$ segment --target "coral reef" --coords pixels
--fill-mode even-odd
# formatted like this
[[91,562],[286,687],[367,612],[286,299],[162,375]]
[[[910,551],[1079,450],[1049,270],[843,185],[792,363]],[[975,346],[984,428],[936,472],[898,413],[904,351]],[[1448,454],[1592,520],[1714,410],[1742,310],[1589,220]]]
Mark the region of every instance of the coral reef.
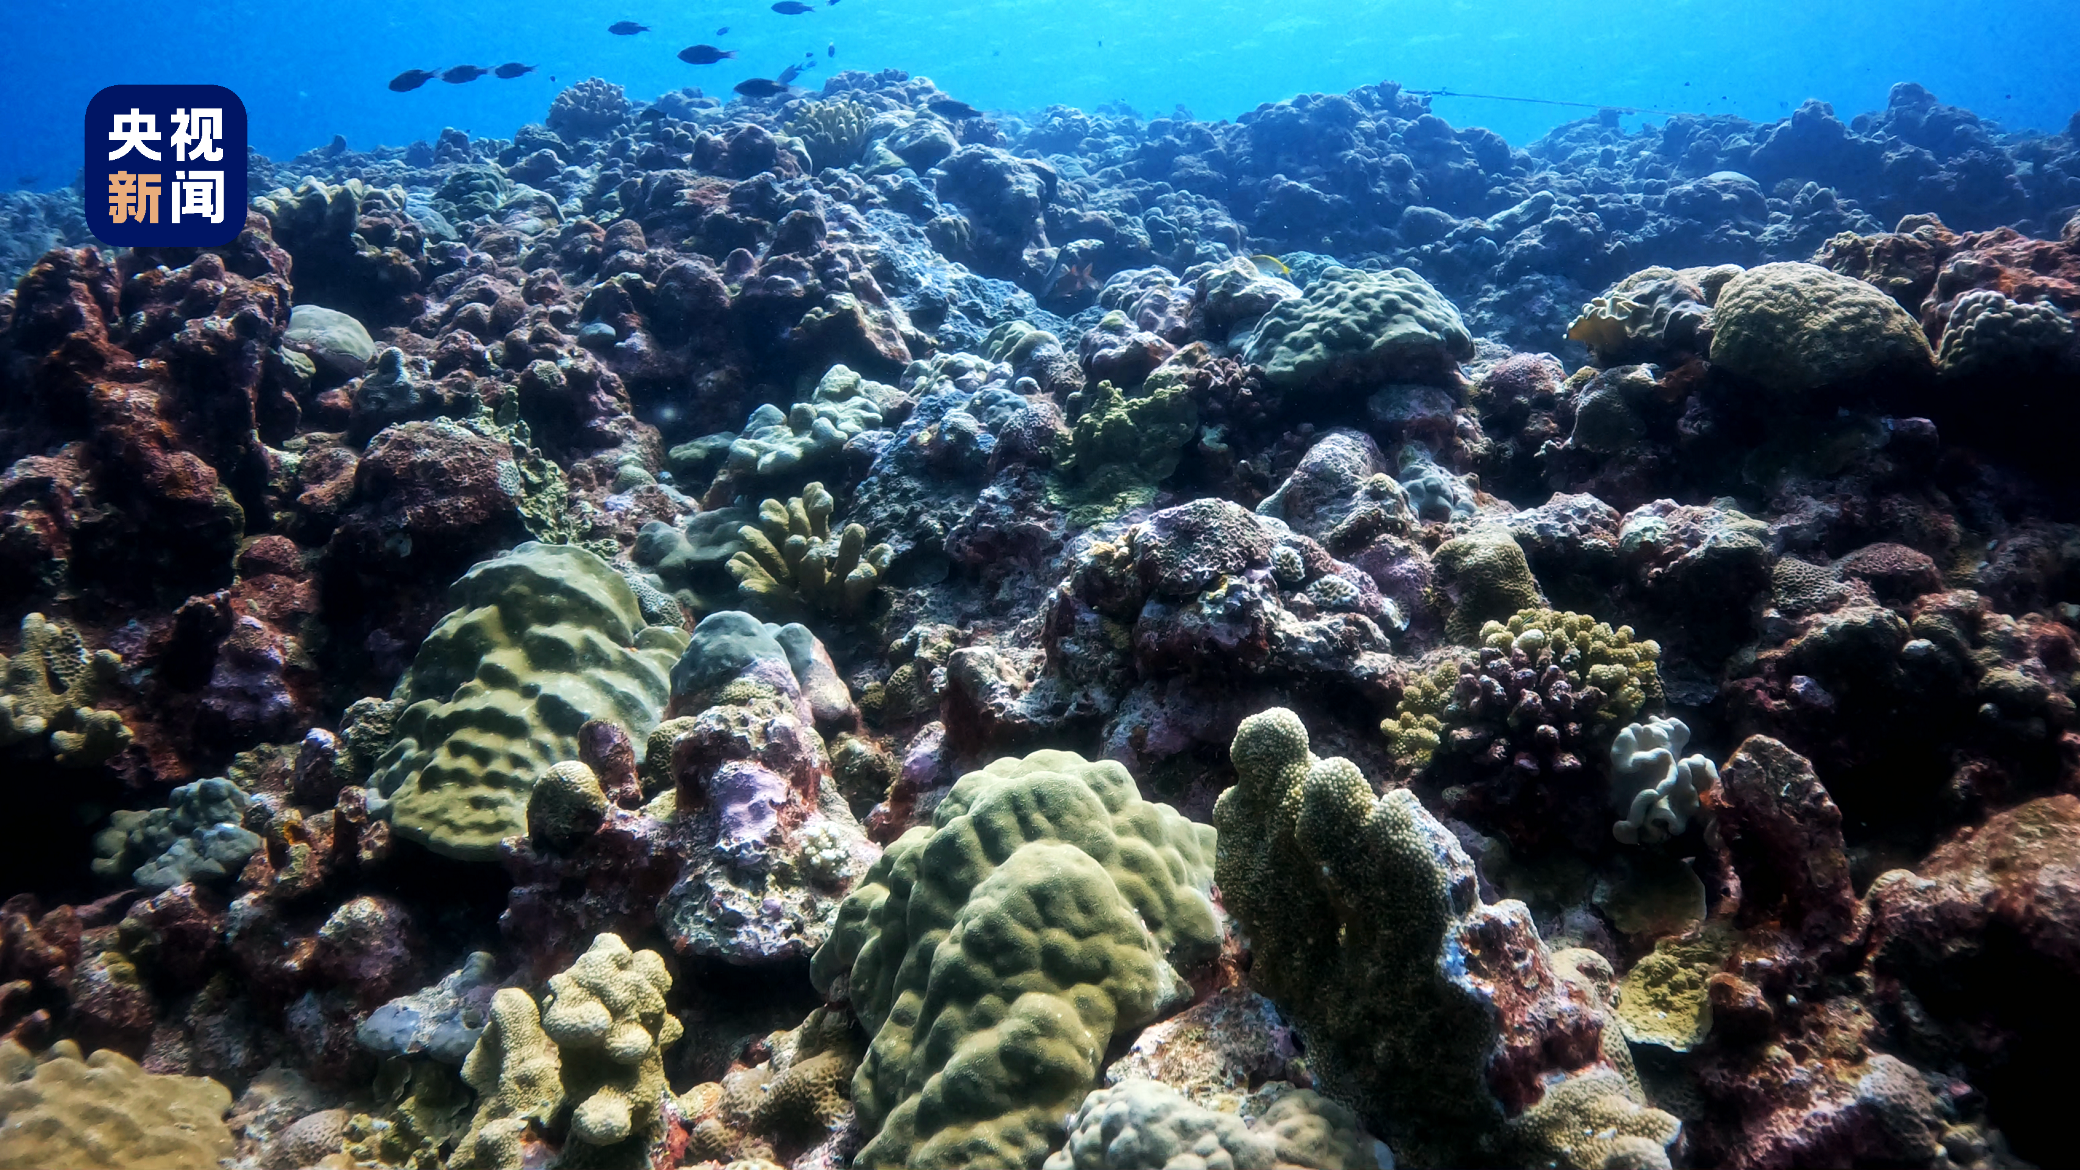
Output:
[[[1524,145],[1447,122],[1394,82],[1270,103],[1223,121],[1060,107],[975,117],[924,77],[834,70],[768,99],[675,91],[645,102],[604,77],[559,90],[538,125],[246,162],[255,196],[224,247],[111,251],[90,245],[75,191],[0,193],[0,763],[13,834],[0,872],[0,1162],[152,1164],[99,1141],[167,1142],[169,1160],[254,1167],[1102,1165],[2053,1165],[2068,1142],[2042,1091],[2071,1059],[2080,750],[2080,500],[2068,468],[2080,417],[2080,133],[2014,133],[1908,83],[1853,118],[1811,101],[1775,119],[1589,116]],[[19,1103],[72,1073],[134,1099]],[[164,1102],[192,1097],[210,1114],[160,1126]]]
[[132,736],[119,713],[92,706],[97,690],[121,669],[121,656],[104,649],[89,655],[76,630],[32,612],[21,619],[21,650],[12,658],[0,658],[0,748],[24,743],[47,750],[60,765],[89,768],[106,761],[129,745]]
[[742,526],[739,536],[745,547],[729,557],[728,568],[745,600],[773,612],[788,613],[810,610],[824,613],[847,614],[858,610],[873,592],[894,554],[889,544],[866,547],[867,528],[857,523],[847,525],[834,537],[830,526],[836,503],[821,483],[811,482],[801,495],[784,502],[769,498],[760,504],[757,523]]

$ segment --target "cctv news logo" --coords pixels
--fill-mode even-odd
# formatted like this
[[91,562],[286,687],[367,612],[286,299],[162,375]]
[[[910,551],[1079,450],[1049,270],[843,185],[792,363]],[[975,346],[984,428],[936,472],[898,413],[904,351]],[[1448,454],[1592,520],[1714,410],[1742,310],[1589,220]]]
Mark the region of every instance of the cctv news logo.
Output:
[[105,244],[122,247],[215,247],[231,243],[244,227],[247,198],[247,115],[241,100],[227,88],[211,85],[116,85],[101,90],[88,104],[85,122],[85,214],[92,234]]

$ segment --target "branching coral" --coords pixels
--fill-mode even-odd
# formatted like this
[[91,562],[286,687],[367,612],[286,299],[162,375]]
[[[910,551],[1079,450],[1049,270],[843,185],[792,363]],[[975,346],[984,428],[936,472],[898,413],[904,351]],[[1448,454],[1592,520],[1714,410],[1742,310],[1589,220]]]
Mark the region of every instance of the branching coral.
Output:
[[740,529],[745,549],[731,556],[728,565],[743,598],[766,609],[788,612],[804,607],[826,613],[855,613],[878,585],[894,553],[888,544],[866,547],[867,530],[859,524],[849,525],[834,539],[829,526],[836,503],[819,481],[806,485],[803,495],[785,502],[769,498],[761,503],[758,523]]
[[809,398],[794,404],[785,412],[770,404],[760,405],[750,416],[740,436],[729,444],[726,466],[735,473],[764,477],[779,476],[831,462],[851,437],[883,426],[883,408],[901,396],[896,389],[864,378],[841,363],[826,372]]
[[24,742],[48,748],[59,765],[88,768],[104,762],[128,746],[132,734],[116,712],[91,706],[102,686],[115,679],[123,664],[120,655],[105,649],[89,654],[79,634],[65,623],[49,621],[41,613],[29,613],[21,621],[22,649],[13,657],[0,656],[0,748]]
[[463,1065],[463,1079],[479,1093],[479,1108],[450,1165],[450,1170],[500,1170],[521,1165],[521,1140],[530,1125],[547,1127],[567,1118],[569,1139],[595,1149],[632,1140],[647,1142],[658,1120],[658,1106],[667,1089],[661,1055],[684,1032],[681,1023],[666,1010],[664,997],[673,980],[656,951],[631,951],[617,935],[602,932],[568,970],[552,977],[541,1009],[522,989],[504,988],[493,998],[491,1022]]

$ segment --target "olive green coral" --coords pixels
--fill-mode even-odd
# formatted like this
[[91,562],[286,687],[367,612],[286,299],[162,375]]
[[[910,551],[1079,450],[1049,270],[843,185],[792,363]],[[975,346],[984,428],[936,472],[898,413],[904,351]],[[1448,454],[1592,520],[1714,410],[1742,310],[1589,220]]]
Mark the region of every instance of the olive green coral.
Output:
[[1503,1043],[1520,1052],[1536,1052],[1550,1020],[1580,1018],[1595,1006],[1568,983],[1519,902],[1483,903],[1472,861],[1458,842],[1406,788],[1376,797],[1366,777],[1349,760],[1314,756],[1304,724],[1289,710],[1273,709],[1243,720],[1230,749],[1238,780],[1214,805],[1220,845],[1216,873],[1224,904],[1250,936],[1252,982],[1300,1026],[1319,1085],[1382,1129],[1400,1161],[1418,1165],[1491,1164],[1505,1135],[1503,1105],[1490,1089],[1489,1072]]
[[659,1118],[659,1104],[666,1090],[662,1051],[682,1036],[682,1024],[666,1010],[664,997],[673,980],[656,951],[632,951],[618,935],[602,932],[568,970],[552,977],[541,1009],[522,989],[504,988],[493,999],[491,1021],[464,1063],[462,1078],[479,1093],[479,1108],[450,1165],[450,1170],[506,1170],[520,1166],[522,1137],[530,1125],[545,1128],[566,1120],[571,1141],[595,1148],[632,1140],[647,1142]]
[[1726,284],[1713,308],[1712,365],[1745,378],[1787,402],[1807,393],[1885,374],[1908,377],[1933,373],[1934,357],[1919,324],[1891,298],[1869,284],[1808,263],[1772,263],[1749,269]]
[[872,112],[860,103],[844,99],[802,102],[783,128],[786,134],[800,141],[807,149],[815,169],[840,168],[859,161],[872,120]]
[[1434,554],[1435,594],[1447,610],[1446,635],[1457,643],[1471,641],[1483,622],[1544,604],[1545,600],[1521,547],[1508,532],[1485,527],[1448,540]]
[[657,951],[632,951],[617,934],[601,933],[568,970],[551,978],[541,1017],[542,1030],[559,1049],[564,1091],[573,1104],[569,1130],[573,1139],[595,1146],[610,1145],[647,1132],[656,1120],[659,1098],[666,1088],[661,1055],[684,1032],[681,1023],[667,1011],[664,997],[673,980]]
[[701,1084],[679,1098],[680,1112],[691,1124],[687,1153],[695,1160],[725,1161],[750,1157],[772,1158],[776,1145],[815,1145],[840,1129],[851,1116],[851,1081],[862,1055],[863,1042],[849,1013],[819,1006],[797,1028],[766,1037],[768,1059],[755,1066],[730,1072],[721,1081]]
[[1681,1123],[1672,1115],[1645,1105],[1637,1088],[1613,1071],[1599,1070],[1566,1079],[1549,1090],[1539,1104],[1507,1123],[1504,1140],[1532,1165],[1564,1167],[1576,1170],[1664,1170],[1671,1165],[1666,1148],[1677,1136]]
[[490,859],[502,838],[526,832],[530,789],[553,765],[578,757],[577,731],[590,718],[615,722],[640,746],[670,700],[669,670],[689,637],[683,629],[644,625],[636,595],[608,563],[580,548],[529,542],[510,554],[472,567],[451,591],[457,607],[429,633],[398,693],[409,703],[397,720],[395,740],[379,759],[370,783],[381,798],[373,802],[400,834],[448,856],[469,860]]
[[933,826],[912,829],[891,845],[841,907],[833,935],[812,961],[812,978],[827,996],[842,988],[873,1039],[852,1083],[861,1120],[879,1132],[854,1162],[858,1167],[1031,1166],[1060,1140],[1062,1120],[1095,1084],[1104,1052],[1116,1035],[1151,1021],[1163,1007],[1187,994],[1178,974],[1214,957],[1220,937],[1210,897],[1214,832],[1139,796],[1134,780],[1119,764],[1045,750],[1020,759],[1002,759],[957,781],[935,812]]
[[1309,285],[1303,297],[1280,302],[1266,313],[1246,353],[1250,361],[1264,367],[1266,379],[1277,389],[1320,392],[1359,387],[1370,390],[1391,382],[1453,383],[1457,363],[1473,357],[1474,342],[1455,307],[1421,276],[1406,268],[1369,272],[1331,267]]
[[1050,501],[1070,507],[1072,523],[1087,524],[1100,521],[1153,500],[1157,484],[1175,472],[1181,453],[1198,428],[1198,412],[1188,387],[1176,384],[1155,387],[1129,398],[1109,381],[1101,381],[1095,389],[1076,394],[1082,408],[1070,431],[1057,440],[1054,456],[1055,475],[1049,482]]
[[213,1166],[236,1152],[232,1135],[222,1119],[232,1102],[230,1091],[210,1078],[146,1074],[135,1061],[109,1049],[84,1057],[76,1044],[63,1040],[36,1058],[12,1040],[0,1040],[0,1170],[100,1170],[184,1170]]
[[803,495],[784,502],[770,498],[761,503],[757,525],[744,525],[740,531],[745,549],[732,555],[727,565],[745,601],[770,611],[791,612],[804,607],[826,613],[855,613],[878,585],[894,553],[886,543],[867,548],[867,530],[859,524],[849,525],[834,538],[829,525],[836,503],[819,481],[806,485]]
[[1639,639],[1630,625],[1613,628],[1589,615],[1541,608],[1526,608],[1504,621],[1488,621],[1480,630],[1481,645],[1503,651],[1522,650],[1535,664],[1547,661],[1560,668],[1577,695],[1594,686],[1603,696],[1592,717],[1596,724],[1613,728],[1632,720],[1644,707],[1661,702],[1663,694],[1658,667],[1660,644],[1652,639]]
[[2025,372],[2048,363],[2069,344],[2075,331],[2073,320],[2054,304],[2016,302],[1996,290],[1978,289],[1961,294],[1952,305],[1937,354],[1940,371],[1946,378],[1998,372]]
[[489,1023],[464,1062],[462,1078],[479,1096],[479,1106],[449,1165],[449,1170],[502,1170],[520,1165],[521,1139],[530,1125],[546,1127],[565,1103],[559,1050],[544,1032],[535,1002],[523,989],[503,988],[494,995]]
[[0,748],[24,742],[48,749],[58,764],[71,767],[89,767],[103,763],[128,746],[132,735],[117,712],[92,707],[102,685],[114,680],[123,663],[119,655],[107,649],[89,653],[78,633],[66,623],[49,621],[41,613],[29,613],[21,621],[21,650],[13,657],[0,656]]

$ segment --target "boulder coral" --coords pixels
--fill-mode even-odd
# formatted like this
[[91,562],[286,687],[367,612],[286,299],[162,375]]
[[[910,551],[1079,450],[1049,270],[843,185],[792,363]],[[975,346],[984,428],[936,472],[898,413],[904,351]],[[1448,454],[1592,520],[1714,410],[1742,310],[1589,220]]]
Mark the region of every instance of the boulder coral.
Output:
[[397,833],[440,853],[464,859],[490,860],[501,838],[526,832],[527,792],[552,765],[577,756],[577,732],[588,718],[611,719],[640,743],[661,716],[669,695],[668,670],[688,637],[684,630],[645,625],[635,596],[621,576],[595,555],[579,548],[528,542],[507,556],[478,564],[451,591],[457,607],[427,637],[400,692],[406,706],[397,718],[394,740],[378,759],[369,784]]
[[1220,942],[1211,893],[1214,831],[1138,797],[1132,777],[1116,763],[1045,751],[995,762],[958,780],[939,805],[930,827],[913,828],[892,844],[841,907],[832,937],[814,957],[811,976],[827,996],[844,996],[873,1039],[852,1083],[861,1119],[877,1132],[853,1163],[861,1167],[1026,1166],[1038,1161],[1057,1143],[1061,1120],[1093,1086],[1111,1041],[1189,999],[1184,975],[1213,958]]

